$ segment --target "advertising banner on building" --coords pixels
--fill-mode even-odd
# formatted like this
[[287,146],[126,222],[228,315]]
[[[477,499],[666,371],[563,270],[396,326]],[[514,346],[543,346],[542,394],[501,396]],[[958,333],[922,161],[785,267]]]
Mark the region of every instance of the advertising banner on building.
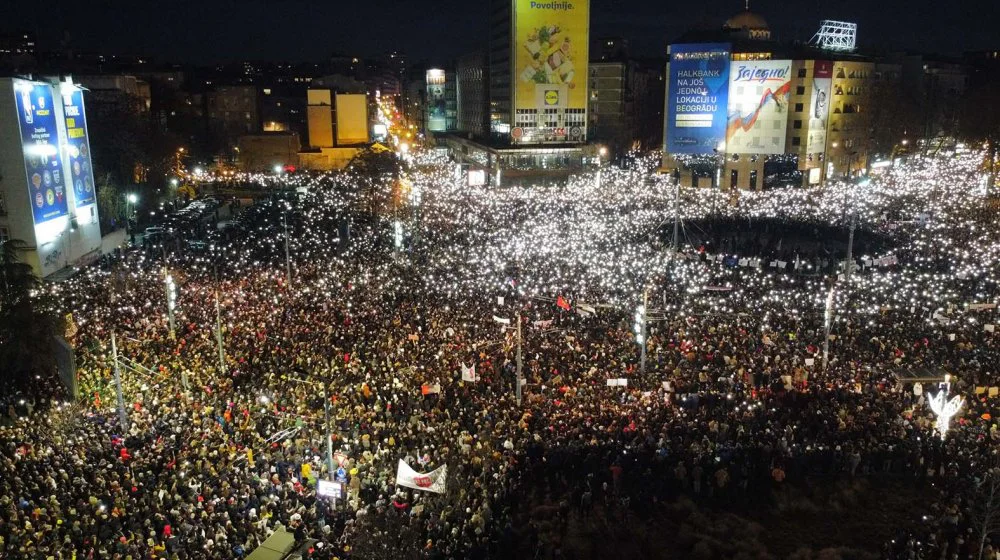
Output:
[[21,137],[21,142],[28,184],[29,198],[32,207],[34,224],[41,224],[68,214],[67,194],[59,152],[59,139],[56,115],[53,106],[53,91],[50,85],[14,79],[14,91]]
[[730,44],[679,44],[671,46],[668,85],[666,124],[666,152],[674,154],[709,154],[725,140],[730,63]]
[[726,138],[727,153],[744,154],[782,154],[785,149],[792,64],[791,60],[766,60],[762,61],[735,61],[730,64],[729,113]]
[[589,0],[558,1],[554,0],[514,0],[515,29],[513,50],[514,62],[514,127],[511,132],[516,143],[582,142],[586,139],[587,77],[589,45]]
[[96,200],[96,188],[93,174],[83,96],[83,92],[79,89],[63,94],[64,116],[67,136],[66,140],[72,175],[69,180],[73,187],[76,208],[94,204]]
[[443,132],[447,130],[447,121],[445,93],[446,76],[444,70],[438,69],[429,69],[426,73],[426,95],[427,119],[426,126],[427,130],[437,132]]
[[821,61],[817,60],[814,64],[812,86],[812,92],[809,110],[809,122],[807,145],[807,154],[817,154],[825,152],[825,145],[826,141],[832,79],[833,62],[829,61]]

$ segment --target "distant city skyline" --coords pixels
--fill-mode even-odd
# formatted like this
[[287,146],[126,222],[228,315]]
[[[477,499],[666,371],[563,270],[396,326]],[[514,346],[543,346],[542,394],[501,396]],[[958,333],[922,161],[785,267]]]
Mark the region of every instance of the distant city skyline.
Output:
[[[6,7],[0,30],[35,32],[41,51],[60,50],[65,43],[82,52],[150,56],[162,61],[189,63],[222,63],[240,60],[261,60],[303,62],[321,61],[334,52],[370,57],[393,50],[404,52],[411,60],[442,64],[461,54],[485,47],[489,1],[439,0],[434,3],[378,0],[352,4],[315,0],[176,0],[158,3],[110,0],[97,9],[91,3],[53,0],[40,17],[35,4],[15,2]],[[891,50],[913,50],[950,54],[1000,47],[1000,42],[984,22],[992,20],[999,10],[985,0],[971,0],[952,5],[924,0],[860,0],[779,2],[775,0],[753,0],[751,10],[765,17],[778,41],[809,41],[822,19],[840,19],[859,23],[859,46]],[[592,0],[591,37],[620,36],[629,40],[636,56],[664,56],[666,45],[685,31],[696,27],[721,27],[724,21],[744,8],[742,0],[706,0],[695,3]]]

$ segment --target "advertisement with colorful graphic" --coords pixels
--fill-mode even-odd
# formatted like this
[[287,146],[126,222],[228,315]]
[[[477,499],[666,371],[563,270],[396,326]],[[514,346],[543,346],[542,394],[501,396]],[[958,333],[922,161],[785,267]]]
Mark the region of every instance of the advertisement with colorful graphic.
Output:
[[21,137],[22,148],[28,182],[29,198],[32,206],[34,223],[39,224],[64,216],[68,214],[67,195],[59,152],[59,139],[56,115],[53,106],[53,91],[50,85],[14,79],[14,91]]
[[83,93],[80,89],[63,95],[64,116],[66,128],[68,153],[72,175],[70,179],[74,190],[75,204],[77,208],[93,204],[96,199],[96,190],[90,153],[89,138],[86,120]]
[[807,143],[807,153],[816,154],[825,152],[825,145],[826,141],[832,79],[833,62],[829,61],[821,61],[817,60],[814,64],[812,87],[812,92],[809,110],[809,123]]
[[515,129],[511,132],[517,142],[584,141],[586,137],[587,77],[589,42],[589,0],[567,1],[543,0],[514,0],[515,35],[514,42],[514,97]]
[[710,154],[725,140],[728,97],[731,44],[679,44],[670,46],[670,56],[666,124],[666,152],[674,154]]
[[792,62],[788,60],[772,60],[768,61],[742,61],[732,62],[730,71],[729,110],[726,138],[727,152],[738,154],[783,154],[785,147]]
[[426,93],[427,121],[426,126],[427,130],[437,132],[443,132],[447,130],[447,110],[445,96],[445,90],[446,78],[445,71],[440,69],[429,69],[426,73]]

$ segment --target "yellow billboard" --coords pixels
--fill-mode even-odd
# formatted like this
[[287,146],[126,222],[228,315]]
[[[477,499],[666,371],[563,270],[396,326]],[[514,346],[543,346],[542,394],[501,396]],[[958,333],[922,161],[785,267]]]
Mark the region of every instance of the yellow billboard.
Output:
[[548,0],[513,0],[515,4],[514,63],[514,76],[515,140],[527,142],[545,141],[585,140],[589,27],[589,0],[564,1]]
[[337,144],[341,146],[346,145],[360,144],[369,142],[367,108],[367,98],[365,94],[336,94],[335,100],[336,106],[336,128]]

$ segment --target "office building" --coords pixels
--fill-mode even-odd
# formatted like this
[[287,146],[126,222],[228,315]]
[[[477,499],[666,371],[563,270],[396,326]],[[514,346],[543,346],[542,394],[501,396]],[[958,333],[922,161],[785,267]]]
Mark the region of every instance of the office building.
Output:
[[719,31],[692,31],[670,46],[666,73],[664,169],[680,171],[683,184],[729,188],[759,189],[779,185],[815,185],[833,177],[855,177],[866,170],[880,149],[873,129],[891,120],[884,118],[901,81],[901,65],[858,54],[854,49],[856,26],[851,23],[824,21],[810,45],[777,43],[763,17],[746,10],[725,22]]

